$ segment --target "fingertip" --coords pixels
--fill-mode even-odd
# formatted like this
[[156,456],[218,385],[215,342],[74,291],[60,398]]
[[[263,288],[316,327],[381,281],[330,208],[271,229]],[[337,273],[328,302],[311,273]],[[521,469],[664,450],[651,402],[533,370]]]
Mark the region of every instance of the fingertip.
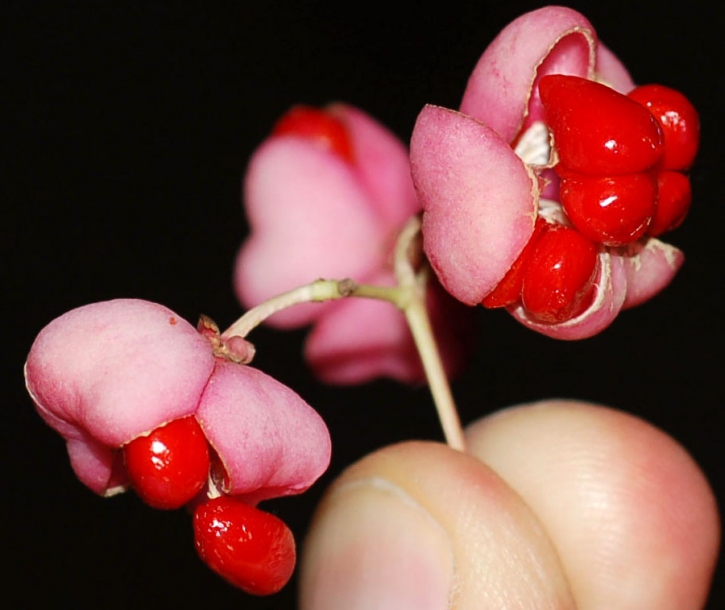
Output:
[[353,480],[336,485],[321,505],[305,545],[301,582],[301,608],[320,610],[345,608],[352,609],[383,608],[432,610],[447,608],[453,583],[454,563],[450,538],[444,528],[414,499],[400,487],[383,478],[374,476]]
[[301,574],[301,608],[414,608],[547,607],[565,608],[574,607],[557,555],[535,517],[521,499],[487,466],[470,456],[433,443],[405,443],[378,451],[349,468],[333,485],[321,503],[304,546]]
[[472,425],[466,433],[470,451],[500,474],[524,498],[544,524],[559,553],[579,607],[643,608],[698,608],[704,606],[717,555],[720,533],[715,497],[702,471],[682,446],[665,433],[637,417],[610,408],[580,402],[556,400],[505,409]]

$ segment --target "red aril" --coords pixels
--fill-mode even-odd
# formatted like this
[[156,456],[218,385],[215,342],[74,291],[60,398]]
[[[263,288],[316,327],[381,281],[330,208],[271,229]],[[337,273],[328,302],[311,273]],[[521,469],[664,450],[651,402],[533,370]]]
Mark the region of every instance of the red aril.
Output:
[[289,580],[294,570],[296,558],[295,542],[291,531],[279,518],[228,496],[221,496],[203,503],[196,508],[194,515],[194,533],[196,549],[202,560],[214,571],[231,584],[255,595],[267,595],[278,592]]
[[654,216],[647,231],[648,236],[656,237],[679,226],[684,220],[689,210],[692,198],[690,179],[679,171],[660,171],[658,175],[658,197]]
[[646,107],[658,122],[663,132],[664,146],[664,153],[661,168],[667,170],[686,170],[693,164],[699,145],[700,129],[698,113],[689,100],[681,93],[666,86],[651,84],[638,87],[629,93],[629,97]]
[[133,487],[137,493],[147,504],[159,509],[173,509],[181,507],[195,497],[206,484],[210,463],[207,439],[193,415],[172,421],[153,430],[149,435],[136,438],[123,447],[126,468]]
[[533,253],[535,244],[546,229],[549,224],[545,219],[539,217],[536,221],[532,235],[522,251],[502,280],[482,301],[482,305],[487,308],[493,308],[504,307],[513,304],[520,300],[523,276],[527,263]]
[[336,154],[347,161],[352,162],[354,158],[352,146],[347,130],[342,121],[329,112],[315,108],[301,105],[293,107],[279,119],[272,132],[272,136],[294,135],[314,141],[319,146]]
[[522,305],[530,316],[544,323],[556,323],[565,321],[577,314],[589,294],[592,282],[597,266],[597,246],[574,229],[560,225],[551,225],[550,229],[545,232],[539,239],[524,272],[521,296]]
[[611,175],[643,172],[654,166],[660,159],[663,152],[662,133],[659,125],[650,112],[639,103],[602,84],[579,77],[558,74],[545,76],[540,80],[539,89],[546,116],[561,163],[569,169],[581,173],[599,175]]
[[560,188],[560,201],[572,225],[584,236],[593,241],[609,246],[618,246],[633,242],[643,236],[648,227],[655,212],[657,195],[657,181],[655,172],[629,174],[599,177],[567,172],[562,178]]

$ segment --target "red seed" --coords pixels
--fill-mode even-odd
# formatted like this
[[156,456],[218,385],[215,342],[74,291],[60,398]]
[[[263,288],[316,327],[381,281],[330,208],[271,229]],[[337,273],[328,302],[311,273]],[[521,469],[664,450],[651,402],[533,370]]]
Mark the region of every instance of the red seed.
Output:
[[207,440],[200,426],[193,416],[188,416],[170,422],[153,430],[149,435],[138,437],[123,447],[126,468],[133,487],[137,493],[147,504],[159,509],[173,509],[181,507],[195,497],[204,486],[207,480],[210,462]]
[[657,178],[654,172],[597,177],[583,174],[566,173],[561,181],[560,192],[561,203],[570,221],[579,232],[590,240],[609,246],[620,246],[635,241],[644,235],[655,212],[657,196]]
[[642,172],[651,169],[663,155],[662,131],[658,123],[647,109],[637,102],[605,85],[579,77],[556,74],[544,76],[540,82],[539,88],[547,122],[553,134],[554,144],[562,164],[569,169],[581,173],[597,175],[611,175]]
[[574,229],[554,224],[538,241],[524,274],[522,285],[522,305],[529,315],[543,323],[556,323],[566,321],[578,313],[588,294],[597,266],[597,247]]
[[352,144],[346,127],[340,119],[327,111],[307,106],[300,105],[292,108],[277,122],[272,132],[272,136],[282,136],[291,135],[301,137],[313,141],[319,146],[336,154],[348,162],[353,162],[354,157]]
[[664,146],[664,154],[661,168],[667,170],[688,170],[693,163],[699,146],[700,130],[699,117],[697,111],[688,99],[681,93],[671,88],[660,85],[651,84],[638,87],[629,93],[629,97],[646,107],[658,122],[663,132]]
[[679,171],[660,171],[658,175],[658,198],[654,216],[646,234],[656,237],[679,226],[684,220],[689,210],[692,199],[691,185],[688,177]]
[[269,595],[277,592],[289,581],[294,569],[296,558],[295,542],[292,533],[283,521],[272,515],[228,496],[222,496],[200,504],[194,514],[195,546],[200,557],[210,568],[231,584],[249,593],[257,595]]

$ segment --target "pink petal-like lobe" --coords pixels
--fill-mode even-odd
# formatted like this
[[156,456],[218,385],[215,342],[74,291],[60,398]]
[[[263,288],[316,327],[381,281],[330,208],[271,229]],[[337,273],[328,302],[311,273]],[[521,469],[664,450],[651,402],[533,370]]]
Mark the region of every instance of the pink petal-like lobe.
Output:
[[219,360],[201,400],[196,416],[210,443],[218,455],[227,474],[228,485],[223,491],[240,496],[252,504],[268,498],[300,493],[308,488],[325,470],[329,464],[331,444],[327,427],[317,413],[292,390],[267,375],[252,367]]
[[[542,76],[553,73],[568,74],[590,78],[594,77],[596,40],[596,33],[587,19],[575,10],[559,6],[548,6],[525,14],[510,23],[486,49],[472,72],[460,106],[460,111],[485,123],[505,140],[511,143],[520,132],[529,113],[541,114],[535,84]],[[534,100],[530,99],[534,91]],[[532,120],[540,117],[532,116]]]
[[397,230],[413,215],[421,209],[416,197],[410,173],[408,151],[406,146],[390,131],[363,111],[347,104],[334,104],[329,108],[334,115],[341,119],[347,128],[351,139],[355,157],[354,170],[360,179],[360,187],[369,194],[369,203],[376,213],[387,233]]
[[79,480],[97,494],[105,496],[111,496],[124,491],[131,485],[125,468],[123,464],[123,456],[120,450],[112,449],[88,436],[78,439],[70,437],[67,441],[67,450],[72,468]]
[[25,369],[27,387],[41,416],[68,441],[73,466],[79,477],[97,493],[105,493],[104,485],[114,485],[112,473],[115,449],[164,423],[194,413],[199,399],[213,368],[213,356],[208,342],[187,322],[163,306],[139,300],[119,299],[84,306],[73,310],[54,320],[41,331],[30,350]]
[[626,94],[635,88],[635,84],[626,68],[623,64],[610,49],[600,42],[597,49],[597,57],[596,70],[598,79],[621,93]]
[[640,304],[654,297],[670,283],[684,262],[683,252],[675,247],[650,237],[643,244],[639,242],[630,246],[622,257],[627,275],[627,292],[623,308],[629,308]]
[[411,144],[411,164],[414,183],[424,209],[423,226],[425,251],[442,285],[458,300],[471,305],[477,304],[498,284],[522,250],[532,233],[536,216],[538,189],[536,177],[512,150],[508,143],[487,126],[461,113],[434,106],[426,106],[420,114],[414,128]]
[[[252,307],[276,295],[323,277],[331,279],[358,278],[380,263],[383,253],[376,248],[384,229],[354,169],[344,160],[310,142],[293,137],[271,138],[257,150],[250,163],[245,182],[245,202],[252,233],[242,247],[236,261],[234,285],[241,302],[247,307]],[[276,314],[269,320],[270,324],[288,328],[307,324],[320,315],[322,307],[313,305],[293,308]]]

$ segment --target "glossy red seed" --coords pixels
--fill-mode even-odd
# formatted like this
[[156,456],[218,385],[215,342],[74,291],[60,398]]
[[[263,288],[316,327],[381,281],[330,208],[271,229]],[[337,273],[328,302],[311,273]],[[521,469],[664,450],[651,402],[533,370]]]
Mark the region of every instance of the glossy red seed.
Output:
[[655,213],[657,196],[657,178],[654,172],[601,177],[570,173],[565,174],[561,181],[560,190],[560,201],[572,225],[583,235],[593,241],[609,246],[619,246],[635,241],[644,235]]
[[652,221],[647,231],[648,235],[656,237],[679,226],[684,220],[689,210],[692,199],[691,185],[688,177],[680,172],[676,171],[660,171],[658,175],[658,196],[656,208]]
[[700,126],[698,113],[690,101],[681,93],[666,86],[651,84],[641,86],[636,88],[628,94],[630,98],[645,106],[652,114],[658,122],[663,132],[664,144],[664,153],[661,168],[667,170],[687,170],[693,163],[699,146],[700,132]]
[[352,145],[347,129],[342,121],[329,112],[308,106],[295,106],[282,116],[273,129],[272,136],[293,135],[311,140],[321,147],[334,153],[349,162],[353,161],[354,157]]
[[255,595],[267,595],[278,592],[289,580],[294,570],[296,555],[294,538],[288,527],[277,517],[228,496],[221,496],[201,504],[195,509],[194,520],[195,546],[200,557],[210,568],[231,584]]
[[555,146],[562,164],[571,170],[585,174],[608,175],[643,172],[653,167],[660,159],[663,153],[662,133],[659,125],[650,112],[640,104],[602,84],[575,76],[559,75],[546,75],[540,81],[539,89],[546,116],[546,120],[552,132]]
[[545,323],[556,323],[568,320],[579,312],[582,304],[590,293],[590,288],[597,266],[597,247],[574,229],[555,224],[552,229],[545,232],[538,241],[533,254],[526,267],[522,284],[522,305],[531,317]]
[[535,245],[540,237],[550,224],[542,218],[537,218],[532,235],[519,256],[499,284],[482,301],[483,306],[489,308],[495,308],[509,306],[519,301],[521,296],[521,290],[524,272],[527,263],[533,253]]
[[173,509],[181,507],[195,497],[205,485],[208,476],[210,460],[206,437],[194,416],[188,416],[168,423],[155,429],[147,436],[138,437],[123,447],[126,468],[133,487],[139,496],[148,504],[155,508],[164,509]]

